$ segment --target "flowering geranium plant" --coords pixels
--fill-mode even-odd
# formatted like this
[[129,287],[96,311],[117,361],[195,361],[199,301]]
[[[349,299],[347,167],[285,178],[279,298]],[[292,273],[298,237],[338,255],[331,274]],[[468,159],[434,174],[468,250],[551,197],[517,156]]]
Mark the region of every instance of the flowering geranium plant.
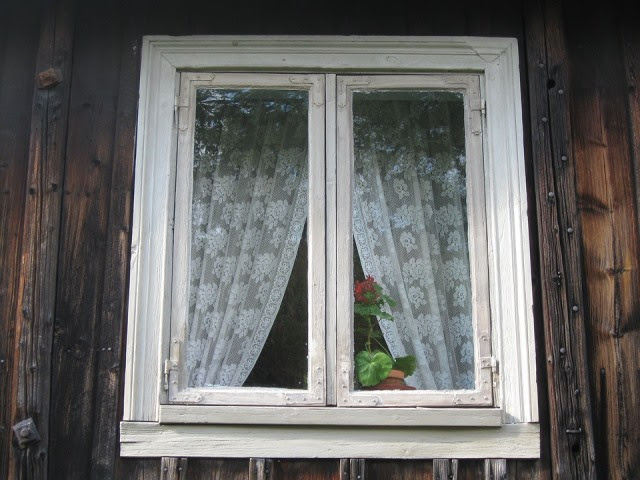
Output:
[[362,329],[366,335],[365,349],[355,354],[355,369],[358,380],[363,387],[374,386],[387,377],[392,369],[402,370],[406,377],[414,373],[416,366],[416,360],[414,355],[394,358],[383,343],[380,332],[375,329],[376,324],[381,321],[393,321],[393,316],[382,308],[386,306],[391,307],[395,306],[395,301],[383,293],[382,287],[378,284],[372,276],[368,276],[362,281],[355,281],[354,286],[354,308],[355,318],[365,323],[363,327],[355,327]]

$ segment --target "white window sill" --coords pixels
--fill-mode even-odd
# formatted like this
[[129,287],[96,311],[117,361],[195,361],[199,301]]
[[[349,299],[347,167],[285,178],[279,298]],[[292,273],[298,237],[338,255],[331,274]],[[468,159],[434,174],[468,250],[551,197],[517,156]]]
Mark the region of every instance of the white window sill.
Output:
[[381,409],[363,408],[317,407],[272,407],[173,405],[160,405],[160,424],[224,424],[247,425],[281,425],[338,426],[434,427],[500,427],[502,423],[502,411],[498,408],[385,408]]
[[407,459],[434,458],[540,458],[540,424],[529,423],[504,425],[500,427],[459,427],[441,426],[423,427],[324,425],[219,425],[163,424],[151,422],[120,422],[121,455],[127,457],[152,457],[169,456],[212,457],[315,458],[403,458]]

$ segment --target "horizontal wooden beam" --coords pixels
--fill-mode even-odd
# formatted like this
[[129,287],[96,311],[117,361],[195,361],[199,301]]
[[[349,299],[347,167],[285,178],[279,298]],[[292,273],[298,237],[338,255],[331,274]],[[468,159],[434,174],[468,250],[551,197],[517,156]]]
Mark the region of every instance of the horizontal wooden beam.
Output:
[[174,456],[197,457],[229,457],[238,458],[255,457],[278,458],[425,458],[538,458],[540,451],[540,433],[538,424],[516,424],[493,428],[434,427],[430,428],[398,427],[359,427],[315,426],[311,428],[300,426],[179,425],[166,425],[150,422],[121,422],[121,455],[132,457]]
[[410,427],[433,426],[480,427],[498,427],[502,425],[502,410],[494,408],[470,408],[466,409],[428,408],[393,408],[375,409],[369,408],[261,407],[228,406],[161,405],[160,410],[160,423],[197,424],[276,425],[319,425],[364,426],[405,426]]

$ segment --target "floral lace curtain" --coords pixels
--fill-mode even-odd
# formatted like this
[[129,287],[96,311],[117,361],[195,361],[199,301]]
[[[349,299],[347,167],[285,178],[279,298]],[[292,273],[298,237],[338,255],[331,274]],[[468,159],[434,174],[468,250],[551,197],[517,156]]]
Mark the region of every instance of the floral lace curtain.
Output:
[[186,360],[190,387],[221,386],[242,386],[255,364],[278,312],[294,263],[307,215],[308,176],[307,171],[307,93],[298,91],[223,90],[199,89],[197,99],[193,181],[189,318],[188,322]]
[[375,92],[371,93],[355,92],[354,97],[355,187],[353,211],[354,236],[364,274],[373,276],[397,303],[392,312],[394,322],[382,322],[383,334],[393,356],[415,355],[418,363],[417,371],[406,382],[420,389],[469,389],[474,387],[472,312],[466,218],[464,111],[461,95],[450,92]]

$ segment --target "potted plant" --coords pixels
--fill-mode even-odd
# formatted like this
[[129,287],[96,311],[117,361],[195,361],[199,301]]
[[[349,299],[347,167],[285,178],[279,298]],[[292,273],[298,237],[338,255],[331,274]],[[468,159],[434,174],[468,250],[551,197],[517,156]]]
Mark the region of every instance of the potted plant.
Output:
[[354,299],[355,329],[365,335],[364,349],[355,354],[355,370],[358,381],[364,388],[377,389],[415,389],[404,384],[404,378],[414,373],[416,366],[416,358],[412,355],[400,357],[394,357],[383,343],[380,331],[375,328],[382,321],[393,321],[393,316],[382,308],[395,306],[395,301],[383,292],[382,288],[372,276],[368,276],[362,281],[355,281],[354,286]]

